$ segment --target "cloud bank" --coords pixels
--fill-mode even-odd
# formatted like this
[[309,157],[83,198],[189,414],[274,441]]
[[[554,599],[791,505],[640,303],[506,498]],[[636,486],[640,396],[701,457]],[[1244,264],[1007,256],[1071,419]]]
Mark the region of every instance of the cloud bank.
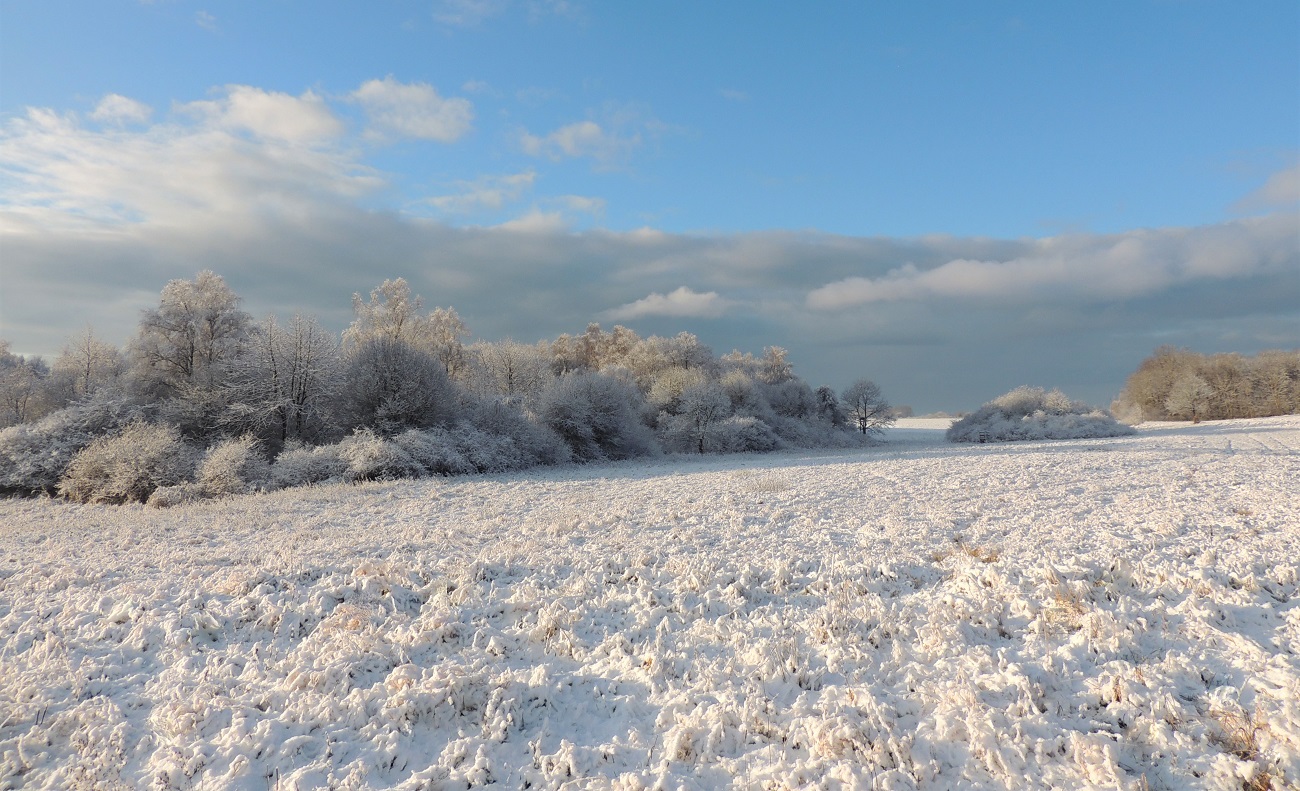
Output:
[[[368,81],[351,96],[368,119],[365,128],[352,128],[328,98],[310,91],[296,95],[228,85],[204,100],[176,105],[161,120],[144,104],[125,96],[105,96],[85,117],[36,107],[0,126],[0,228],[4,273],[0,288],[0,333],[21,353],[55,354],[68,336],[89,322],[108,340],[123,343],[167,280],[210,268],[224,275],[254,314],[309,312],[339,330],[350,320],[350,294],[367,292],[385,278],[404,276],[430,305],[454,305],[478,337],[532,340],[580,330],[592,319],[625,322],[641,333],[693,332],[720,351],[784,345],[807,378],[839,387],[864,374],[878,380],[892,399],[924,409],[968,409],[1020,383],[1061,387],[1074,396],[1106,403],[1140,359],[1164,342],[1213,351],[1300,345],[1300,225],[1293,210],[1202,226],[1030,239],[849,237],[813,232],[688,235],[652,229],[572,231],[575,214],[599,215],[604,202],[584,195],[540,196],[513,221],[493,227],[459,225],[373,205],[395,178],[368,164],[365,142],[373,130],[451,146],[467,132],[471,120],[430,87],[385,80]],[[527,170],[454,183],[423,202],[449,215],[514,204],[537,187],[538,174]],[[597,157],[604,130],[538,138],[538,152]],[[1285,198],[1289,175],[1273,190]]]

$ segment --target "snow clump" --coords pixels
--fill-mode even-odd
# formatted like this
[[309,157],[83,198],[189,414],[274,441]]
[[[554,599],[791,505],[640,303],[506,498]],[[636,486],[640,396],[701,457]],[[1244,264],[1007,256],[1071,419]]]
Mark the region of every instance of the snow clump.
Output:
[[975,412],[957,421],[948,430],[946,436],[950,442],[975,442],[1096,438],[1126,436],[1133,434],[1134,429],[1119,422],[1106,411],[1071,399],[1058,390],[1046,391],[1042,388],[1021,386],[987,403]]

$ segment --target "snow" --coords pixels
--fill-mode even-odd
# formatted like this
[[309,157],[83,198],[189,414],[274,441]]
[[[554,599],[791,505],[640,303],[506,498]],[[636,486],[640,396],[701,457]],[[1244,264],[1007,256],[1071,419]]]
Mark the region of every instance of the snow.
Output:
[[941,441],[949,421],[903,420],[873,449],[690,458],[555,468],[520,474],[302,488],[159,509],[78,505],[50,499],[0,500],[0,788],[464,788],[493,783],[501,787],[713,788],[718,787],[1236,789],[1300,783],[1300,417],[1141,426],[1135,437],[955,446]]

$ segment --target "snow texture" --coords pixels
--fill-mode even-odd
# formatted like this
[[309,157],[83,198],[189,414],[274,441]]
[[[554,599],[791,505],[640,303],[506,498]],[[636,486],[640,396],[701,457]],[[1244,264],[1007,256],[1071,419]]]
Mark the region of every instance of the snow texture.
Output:
[[84,505],[49,499],[0,500],[0,788],[398,788],[723,787],[1221,789],[1297,787],[1300,777],[1300,417],[1146,426],[1129,438],[987,446],[944,444],[945,421],[903,420],[875,448],[615,463],[450,479],[336,484],[186,503],[167,510]]

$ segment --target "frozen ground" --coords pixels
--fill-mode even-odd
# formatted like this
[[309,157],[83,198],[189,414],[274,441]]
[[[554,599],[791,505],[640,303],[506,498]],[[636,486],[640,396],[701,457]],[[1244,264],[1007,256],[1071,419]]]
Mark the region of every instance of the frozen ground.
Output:
[[905,421],[883,446],[865,451],[695,459],[553,470],[533,474],[303,489],[160,510],[80,506],[49,500],[0,501],[0,788],[435,788],[740,787],[1222,789],[1298,787],[1300,777],[1300,417],[1144,427],[1134,438],[953,447],[940,443],[946,422]]

